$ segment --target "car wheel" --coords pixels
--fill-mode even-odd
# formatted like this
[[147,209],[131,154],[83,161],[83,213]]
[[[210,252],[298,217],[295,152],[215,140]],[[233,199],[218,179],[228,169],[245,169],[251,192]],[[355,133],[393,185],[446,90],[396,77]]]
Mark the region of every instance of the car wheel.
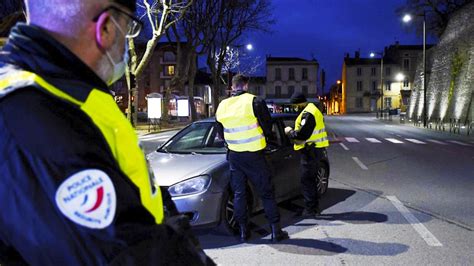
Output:
[[221,220],[218,229],[218,231],[227,235],[232,235],[237,233],[238,231],[238,225],[235,219],[233,198],[234,198],[232,191],[228,191],[223,195],[222,199],[221,208]]
[[317,172],[316,176],[317,192],[320,196],[325,194],[327,192],[329,180],[329,169],[326,163],[322,163]]
[[[221,220],[218,228],[216,229],[220,232],[227,235],[236,235],[239,231],[239,225],[235,218],[234,205],[234,201],[233,203],[234,198],[233,194],[229,189],[224,195],[222,199],[221,208]],[[252,195],[247,187],[247,205],[248,215],[250,214],[249,211],[253,208],[249,207],[252,206]]]

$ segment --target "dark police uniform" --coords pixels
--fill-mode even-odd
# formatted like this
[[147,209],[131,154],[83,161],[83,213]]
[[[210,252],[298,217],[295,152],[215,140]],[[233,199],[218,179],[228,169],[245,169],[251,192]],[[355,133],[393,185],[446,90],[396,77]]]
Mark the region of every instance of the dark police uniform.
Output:
[[224,136],[229,151],[228,155],[228,159],[230,166],[230,179],[231,187],[234,193],[234,203],[235,217],[240,226],[240,241],[246,241],[250,235],[247,229],[247,206],[246,195],[247,177],[254,186],[263,203],[265,214],[271,225],[271,241],[280,241],[288,238],[288,234],[280,228],[280,215],[275,200],[273,188],[271,182],[271,173],[263,152],[266,146],[267,138],[272,136],[271,125],[271,117],[265,102],[251,94],[241,91],[231,97],[221,102],[216,113],[216,119],[220,125],[220,134]]
[[0,216],[0,264],[23,263],[34,265],[94,265],[117,264],[159,265],[166,264],[200,264],[200,259],[189,240],[164,223],[164,207],[161,193],[148,172],[144,156],[140,150],[134,130],[118,108],[105,83],[79,59],[66,48],[37,27],[19,23],[12,31],[7,44],[0,53],[0,201],[2,205]]
[[302,170],[301,178],[302,192],[305,204],[305,209],[304,214],[308,214],[310,215],[319,213],[319,194],[317,193],[316,174],[321,166],[319,164],[320,160],[324,155],[324,150],[329,144],[325,128],[323,115],[315,105],[311,103],[308,103],[304,110],[300,113],[295,122],[295,130],[290,131],[289,134],[290,139],[295,140],[294,149],[301,152],[301,159],[300,163]]

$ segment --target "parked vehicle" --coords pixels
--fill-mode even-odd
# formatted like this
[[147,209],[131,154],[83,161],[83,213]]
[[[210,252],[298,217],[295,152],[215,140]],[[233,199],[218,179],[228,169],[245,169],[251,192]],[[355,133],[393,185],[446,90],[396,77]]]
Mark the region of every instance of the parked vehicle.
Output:
[[[218,136],[216,120],[213,118],[195,122],[183,129],[148,156],[157,184],[168,189],[179,211],[187,215],[190,219],[193,226],[219,226],[222,232],[232,233],[237,226],[234,218],[233,197],[229,185],[229,173],[224,140]],[[272,169],[276,200],[280,202],[300,194],[300,183],[299,154],[294,151],[289,139],[284,133],[285,125],[295,124],[296,114],[272,114],[272,128],[274,135],[268,144],[265,153]],[[327,191],[330,168],[326,152],[325,157],[321,159],[323,166],[314,178],[317,179],[317,192],[322,195]],[[248,188],[248,207],[253,212],[262,209],[262,205],[250,182]]]

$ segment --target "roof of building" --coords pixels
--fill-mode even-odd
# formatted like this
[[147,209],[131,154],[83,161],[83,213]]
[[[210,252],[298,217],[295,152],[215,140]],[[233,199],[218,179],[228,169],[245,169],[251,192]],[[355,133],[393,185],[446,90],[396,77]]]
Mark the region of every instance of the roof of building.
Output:
[[[267,57],[266,60],[269,61],[274,62],[291,61],[299,61],[304,62],[311,61],[311,60],[301,59],[303,58],[291,57]],[[317,60],[312,60],[314,61],[316,61]]]

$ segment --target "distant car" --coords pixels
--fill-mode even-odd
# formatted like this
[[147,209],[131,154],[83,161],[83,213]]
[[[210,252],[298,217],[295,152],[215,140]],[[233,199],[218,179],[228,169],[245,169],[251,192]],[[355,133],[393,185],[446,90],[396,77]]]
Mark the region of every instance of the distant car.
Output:
[[[212,118],[195,122],[184,128],[154,152],[147,156],[154,173],[157,184],[168,189],[179,211],[189,217],[193,226],[200,226],[211,227],[219,225],[220,230],[227,233],[233,233],[237,225],[234,218],[233,197],[229,185],[229,167],[226,158],[226,149],[223,139],[218,137],[216,120]],[[294,151],[289,139],[284,133],[284,126],[293,125],[296,115],[292,114],[272,114],[272,128],[274,135],[265,152],[273,173],[273,182],[275,189],[275,195],[278,202],[300,195],[300,179],[299,154]],[[322,168],[315,177],[318,186],[314,188],[321,195],[327,191],[330,168],[326,150],[321,161]],[[263,208],[253,186],[249,182],[248,187],[248,208],[253,212]]]

